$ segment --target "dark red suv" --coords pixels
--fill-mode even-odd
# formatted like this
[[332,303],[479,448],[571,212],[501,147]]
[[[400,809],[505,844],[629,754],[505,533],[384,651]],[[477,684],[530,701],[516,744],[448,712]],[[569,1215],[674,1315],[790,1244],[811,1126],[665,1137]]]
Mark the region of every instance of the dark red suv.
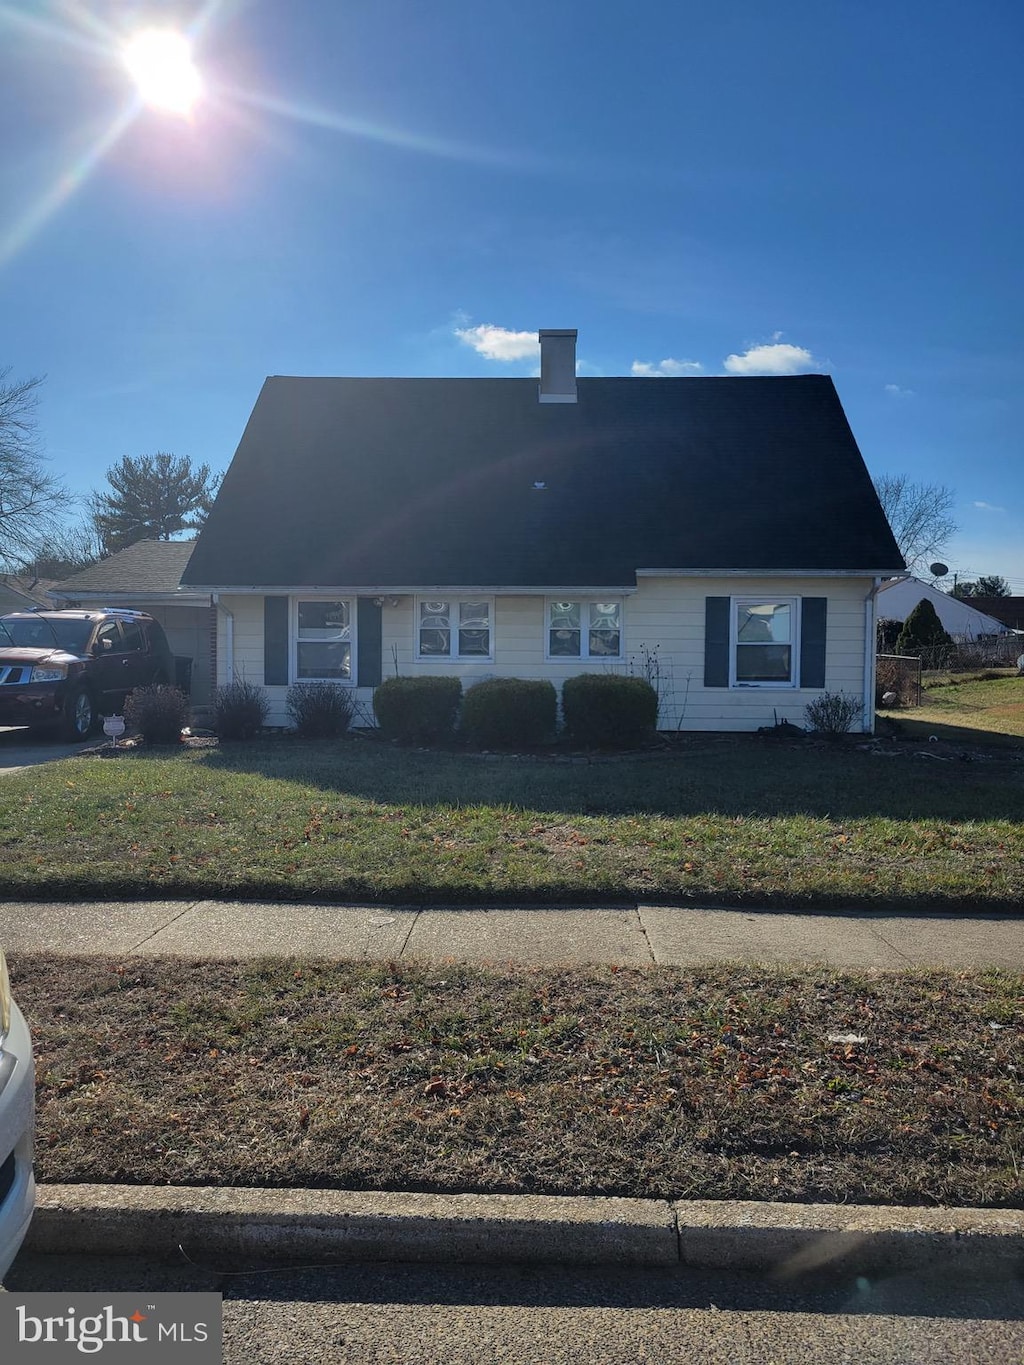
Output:
[[175,678],[175,662],[161,625],[146,613],[111,609],[88,610],[37,610],[0,616],[0,726],[60,727],[67,739],[84,739],[96,728],[101,716],[119,713],[130,690],[156,683],[172,683]]

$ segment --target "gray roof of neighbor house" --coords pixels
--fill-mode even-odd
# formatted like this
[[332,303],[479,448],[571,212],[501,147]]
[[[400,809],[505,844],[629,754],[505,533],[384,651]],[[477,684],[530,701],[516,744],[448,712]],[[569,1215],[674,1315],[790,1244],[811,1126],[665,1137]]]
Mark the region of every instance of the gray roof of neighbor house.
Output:
[[28,609],[35,605],[48,605],[46,594],[53,581],[40,579],[32,575],[1,574],[0,579],[0,611],[11,612]]
[[901,571],[901,558],[829,376],[788,378],[585,378],[578,381],[578,403],[540,403],[535,379],[352,379],[271,377],[265,383],[182,581],[202,586],[631,586],[637,570]]
[[1015,631],[1024,629],[1024,597],[1020,596],[997,597],[993,596],[981,596],[965,599],[969,605],[993,617]]
[[141,540],[52,586],[51,595],[69,599],[83,593],[92,596],[97,594],[168,595],[178,592],[181,577],[196,544],[196,540],[182,541]]

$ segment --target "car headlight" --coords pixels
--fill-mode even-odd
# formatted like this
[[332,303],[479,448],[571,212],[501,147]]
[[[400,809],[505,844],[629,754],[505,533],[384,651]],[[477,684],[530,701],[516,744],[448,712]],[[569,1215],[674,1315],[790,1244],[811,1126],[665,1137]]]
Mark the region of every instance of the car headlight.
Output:
[[56,682],[63,681],[66,677],[66,669],[62,667],[46,666],[40,666],[32,668],[31,682],[35,683],[44,682]]
[[10,983],[6,960],[1,949],[0,952],[0,1050],[1,1052],[10,1027],[12,999]]

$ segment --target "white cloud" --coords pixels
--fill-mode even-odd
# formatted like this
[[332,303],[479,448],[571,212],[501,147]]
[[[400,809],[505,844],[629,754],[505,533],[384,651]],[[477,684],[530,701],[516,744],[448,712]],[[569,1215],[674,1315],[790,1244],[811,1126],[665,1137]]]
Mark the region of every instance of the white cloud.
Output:
[[728,373],[740,375],[765,375],[778,376],[793,375],[817,368],[819,364],[807,349],[786,343],[774,343],[750,347],[743,355],[731,354],[724,360],[724,367]]
[[979,500],[974,502],[973,505],[978,510],[989,512],[1003,513],[1007,510],[1003,507],[993,505],[985,501]]
[[914,396],[914,391],[908,388],[904,388],[896,384],[890,383],[884,386],[885,392],[895,397],[905,397]]
[[632,362],[631,375],[638,377],[676,377],[700,373],[703,367],[699,362],[687,361],[667,358],[655,364],[636,360]]
[[491,324],[482,324],[475,326],[456,327],[454,333],[456,337],[486,359],[506,363],[511,363],[527,359],[536,359],[539,354],[539,341],[537,332],[515,331]]

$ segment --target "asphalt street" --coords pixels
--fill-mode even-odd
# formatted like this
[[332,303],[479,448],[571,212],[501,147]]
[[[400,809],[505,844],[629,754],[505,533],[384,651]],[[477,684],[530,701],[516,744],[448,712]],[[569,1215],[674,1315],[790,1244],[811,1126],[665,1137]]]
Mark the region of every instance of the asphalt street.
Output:
[[7,1291],[217,1291],[224,1294],[225,1365],[324,1365],[343,1362],[431,1365],[501,1361],[516,1365],[561,1365],[566,1362],[689,1362],[695,1365],[786,1365],[790,1362],[927,1365],[952,1362],[1007,1365],[1024,1361],[1024,1297],[1019,1280],[974,1284],[900,1279],[786,1283],[750,1276],[663,1268],[633,1269],[383,1264],[255,1270],[237,1266],[22,1254],[7,1277]]

